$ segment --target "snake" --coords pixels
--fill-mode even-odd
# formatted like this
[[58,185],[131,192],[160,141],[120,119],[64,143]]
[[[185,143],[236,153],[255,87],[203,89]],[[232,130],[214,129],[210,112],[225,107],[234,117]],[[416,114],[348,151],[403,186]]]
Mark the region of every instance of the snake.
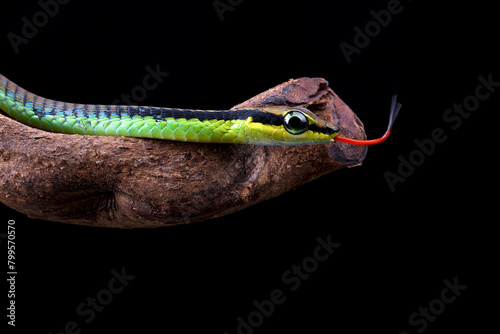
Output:
[[[337,140],[359,145],[368,145],[384,141],[384,137],[370,141],[356,140],[339,136],[341,130],[336,124],[317,117],[312,111],[303,107],[277,106],[258,108],[247,108],[223,110],[204,110],[125,105],[85,104],[68,103],[41,97],[24,89],[0,74],[0,110],[10,117],[28,126],[55,133],[100,136],[119,136],[199,143],[242,144],[259,145],[306,145],[331,143]],[[387,137],[390,130],[390,125],[385,135]]]

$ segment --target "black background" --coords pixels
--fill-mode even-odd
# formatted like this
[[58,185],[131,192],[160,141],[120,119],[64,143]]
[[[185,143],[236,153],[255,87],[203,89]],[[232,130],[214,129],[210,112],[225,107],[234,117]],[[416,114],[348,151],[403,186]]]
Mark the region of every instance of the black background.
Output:
[[[494,302],[493,258],[495,241],[492,229],[499,223],[493,206],[497,201],[495,122],[500,91],[493,94],[454,131],[442,118],[445,111],[474,93],[480,76],[500,81],[500,70],[491,60],[498,59],[496,9],[455,2],[438,8],[435,2],[402,1],[403,10],[348,63],[338,45],[342,42],[353,44],[355,26],[362,28],[373,19],[369,11],[386,9],[388,1],[243,1],[220,20],[211,1],[141,2],[73,0],[61,8],[16,54],[7,36],[9,32],[21,34],[23,15],[30,19],[40,8],[36,1],[17,1],[1,7],[0,34],[0,72],[23,87],[45,97],[74,102],[110,103],[142,82],[148,65],[170,73],[156,90],[149,92],[142,104],[172,107],[226,109],[286,80],[304,76],[323,77],[364,123],[369,138],[379,137],[385,130],[391,95],[398,88],[403,107],[390,139],[382,145],[370,148],[363,166],[331,173],[279,197],[223,218],[171,228],[135,230],[105,229],[34,220],[1,205],[4,234],[9,219],[16,220],[16,332],[60,333],[68,322],[75,321],[83,333],[128,332],[205,333],[237,333],[237,317],[245,318],[256,308],[251,302],[266,300],[273,289],[282,289],[287,299],[253,332],[258,333],[296,332],[319,333],[401,332],[452,333],[465,329],[482,333],[497,313],[487,302]],[[387,171],[397,173],[400,155],[407,158],[417,148],[414,141],[428,139],[435,128],[443,128],[448,138],[392,192],[383,175]],[[282,281],[282,274],[314,253],[318,236],[342,244],[295,292]],[[136,276],[88,325],[76,311],[78,305],[108,286],[112,269]],[[408,324],[409,316],[440,296],[445,281],[456,279],[468,288],[425,328]]]

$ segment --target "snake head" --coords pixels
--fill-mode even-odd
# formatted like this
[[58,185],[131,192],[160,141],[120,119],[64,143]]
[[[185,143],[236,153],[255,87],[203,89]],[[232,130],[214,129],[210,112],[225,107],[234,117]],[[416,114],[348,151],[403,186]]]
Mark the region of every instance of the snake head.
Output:
[[335,124],[326,121],[318,117],[308,109],[301,107],[273,107],[260,109],[268,115],[263,119],[252,118],[247,120],[247,125],[251,130],[251,136],[255,140],[254,144],[267,145],[302,145],[326,143],[331,143],[339,132],[339,128]]

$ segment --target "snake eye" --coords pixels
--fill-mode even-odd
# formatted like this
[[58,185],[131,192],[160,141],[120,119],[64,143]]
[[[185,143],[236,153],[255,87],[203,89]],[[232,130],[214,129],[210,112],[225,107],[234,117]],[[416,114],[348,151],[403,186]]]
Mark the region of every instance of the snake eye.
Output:
[[285,114],[284,119],[284,127],[290,134],[297,135],[304,133],[308,129],[309,123],[307,117],[303,113],[299,111],[293,110]]

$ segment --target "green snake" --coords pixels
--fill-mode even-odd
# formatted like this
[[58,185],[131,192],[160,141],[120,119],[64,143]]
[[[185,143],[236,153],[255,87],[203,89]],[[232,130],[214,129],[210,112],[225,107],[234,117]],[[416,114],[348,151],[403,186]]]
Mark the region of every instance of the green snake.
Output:
[[331,143],[339,132],[339,127],[332,123],[319,118],[307,108],[278,106],[255,109],[249,108],[214,111],[126,105],[98,105],[67,103],[44,98],[27,91],[0,74],[0,109],[10,117],[32,127],[57,133],[105,136],[120,136],[202,143],[221,143],[267,145],[293,145]]
[[385,141],[388,137],[395,119],[401,107],[396,101],[397,95],[393,96],[388,128],[382,137],[370,140],[359,140],[339,136],[340,128],[336,125],[318,117],[308,109],[301,107],[278,106],[255,109],[251,108],[223,110],[201,110],[122,105],[98,105],[67,103],[44,98],[27,91],[0,74],[0,109],[13,119],[36,128],[57,133],[105,136],[120,136],[202,143],[219,143],[265,145],[305,145],[330,143],[337,141],[355,145],[374,145]]

